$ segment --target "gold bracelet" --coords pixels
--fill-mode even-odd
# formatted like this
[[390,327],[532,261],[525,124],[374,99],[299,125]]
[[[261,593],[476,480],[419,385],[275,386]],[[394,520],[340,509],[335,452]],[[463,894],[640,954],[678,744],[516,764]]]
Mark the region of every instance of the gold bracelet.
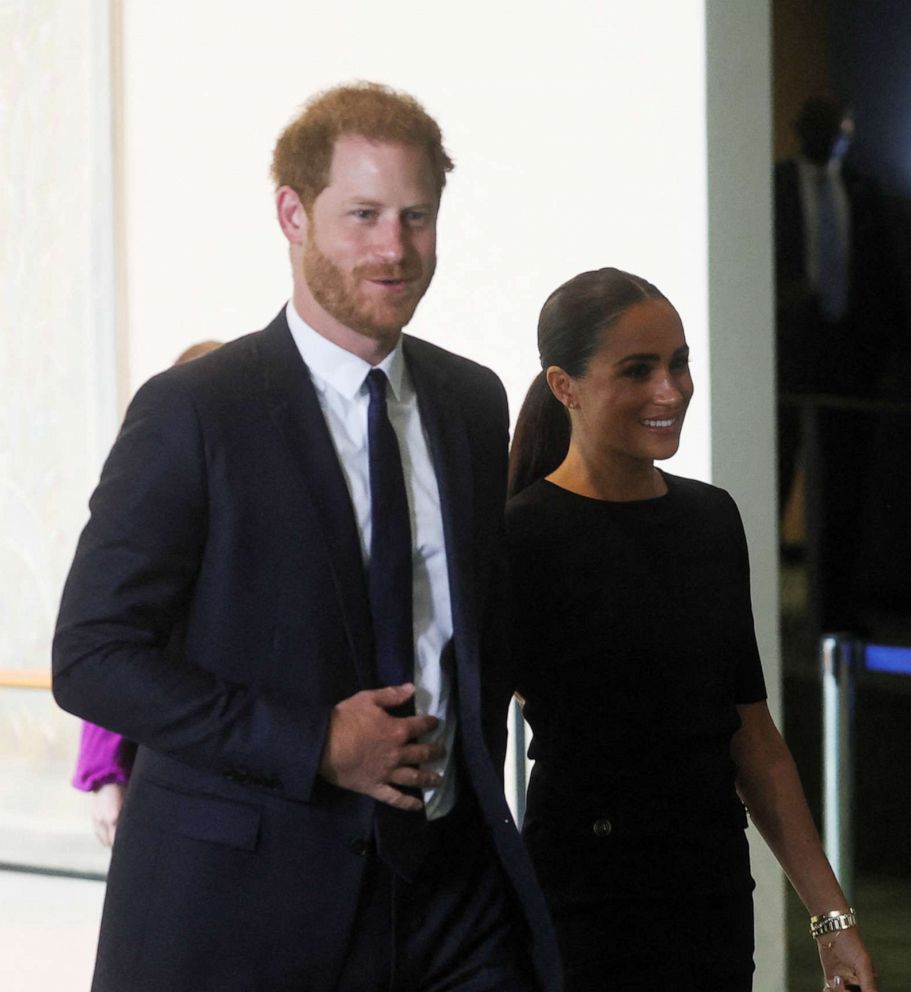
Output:
[[827,934],[852,928],[857,925],[854,907],[849,907],[847,911],[834,910],[827,913],[810,917],[810,934],[815,939]]

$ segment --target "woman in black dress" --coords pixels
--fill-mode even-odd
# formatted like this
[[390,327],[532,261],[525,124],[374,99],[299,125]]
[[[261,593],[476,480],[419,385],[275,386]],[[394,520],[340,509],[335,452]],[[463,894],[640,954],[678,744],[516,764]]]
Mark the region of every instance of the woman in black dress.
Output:
[[538,331],[542,371],[529,390],[517,424],[511,457],[507,525],[516,598],[516,683],[535,737],[524,834],[554,916],[564,960],[567,992],[675,989],[744,992],[752,987],[753,918],[745,807],[811,913],[825,976],[835,989],[847,982],[875,992],[875,978],[850,909],[824,855],[790,753],[770,718],[753,628],[746,543],[737,507],[726,491],[661,472],[653,463],[674,455],[693,388],[683,327],[677,312],[653,285],[614,268],[580,274],[556,290],[543,306]]

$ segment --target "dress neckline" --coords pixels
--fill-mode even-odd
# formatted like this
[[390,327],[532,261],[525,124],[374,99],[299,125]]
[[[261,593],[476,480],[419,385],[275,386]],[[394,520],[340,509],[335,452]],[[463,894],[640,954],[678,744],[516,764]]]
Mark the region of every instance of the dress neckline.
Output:
[[611,500],[588,496],[577,493],[547,479],[543,477],[540,481],[553,492],[564,495],[570,499],[589,504],[607,506],[617,508],[627,507],[632,508],[636,507],[655,506],[661,504],[671,496],[674,488],[673,477],[659,469],[658,470],[666,486],[666,492],[660,495],[630,500]]

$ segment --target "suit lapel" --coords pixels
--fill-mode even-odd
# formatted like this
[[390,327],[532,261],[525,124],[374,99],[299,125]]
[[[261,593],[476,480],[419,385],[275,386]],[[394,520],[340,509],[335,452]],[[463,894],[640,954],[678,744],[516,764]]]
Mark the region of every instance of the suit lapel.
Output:
[[325,545],[328,574],[334,585],[346,626],[360,685],[372,686],[375,681],[370,660],[370,623],[366,584],[360,541],[349,491],[309,373],[291,336],[283,310],[265,331],[262,340],[264,386],[270,415],[291,453],[310,499],[310,506],[317,519],[317,529]]
[[475,709],[474,700],[479,705],[477,623],[474,590],[473,494],[474,484],[470,446],[464,412],[453,396],[452,385],[418,341],[405,337],[404,353],[416,392],[423,425],[425,430],[439,488],[450,591],[460,704],[461,711]]
[[[360,684],[371,687],[375,682],[371,660],[370,614],[360,542],[348,488],[307,369],[292,339],[283,310],[261,336],[263,381],[270,415],[291,453],[309,497],[325,547],[328,568],[343,614]],[[439,489],[446,550],[461,708],[475,709],[474,700],[479,707],[477,622],[473,575],[473,480],[471,455],[465,416],[445,375],[417,340],[406,337],[403,344],[405,358],[413,381]]]

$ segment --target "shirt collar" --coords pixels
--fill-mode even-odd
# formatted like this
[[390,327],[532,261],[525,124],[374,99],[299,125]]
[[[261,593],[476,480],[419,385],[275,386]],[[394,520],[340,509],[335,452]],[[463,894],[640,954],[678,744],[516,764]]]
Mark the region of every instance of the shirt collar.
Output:
[[[286,307],[286,316],[290,331],[303,360],[319,383],[329,385],[349,400],[353,400],[364,387],[367,374],[374,366],[334,343],[316,331],[300,317],[290,299]],[[397,400],[401,400],[405,376],[405,366],[401,337],[395,348],[376,366],[386,373],[391,391]]]

